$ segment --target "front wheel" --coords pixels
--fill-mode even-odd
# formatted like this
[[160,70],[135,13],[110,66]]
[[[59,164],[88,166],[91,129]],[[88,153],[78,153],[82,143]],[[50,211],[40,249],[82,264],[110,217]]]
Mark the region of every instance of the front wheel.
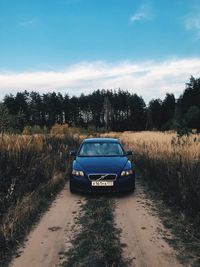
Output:
[[70,181],[69,183],[69,189],[72,194],[76,192],[72,187]]
[[135,189],[135,186],[131,187],[128,191],[128,193],[134,193]]

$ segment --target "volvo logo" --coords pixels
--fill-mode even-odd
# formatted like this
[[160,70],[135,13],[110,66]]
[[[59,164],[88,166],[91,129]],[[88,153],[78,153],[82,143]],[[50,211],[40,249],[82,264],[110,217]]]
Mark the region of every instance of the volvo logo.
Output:
[[104,174],[106,175],[103,175],[96,180],[98,181],[104,179],[107,175],[108,177],[108,174]]
[[112,180],[112,181],[116,180],[117,174],[110,173],[104,174],[97,173],[93,174],[89,174],[88,176],[89,180],[94,181],[108,180]]

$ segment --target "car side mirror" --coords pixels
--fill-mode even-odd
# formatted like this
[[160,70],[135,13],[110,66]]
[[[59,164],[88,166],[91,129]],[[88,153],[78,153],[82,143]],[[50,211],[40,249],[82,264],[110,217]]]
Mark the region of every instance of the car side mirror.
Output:
[[126,155],[129,156],[133,155],[133,152],[129,150],[129,151],[126,152]]
[[74,158],[77,154],[77,152],[73,150],[74,151],[70,151],[69,155],[72,156],[74,156]]

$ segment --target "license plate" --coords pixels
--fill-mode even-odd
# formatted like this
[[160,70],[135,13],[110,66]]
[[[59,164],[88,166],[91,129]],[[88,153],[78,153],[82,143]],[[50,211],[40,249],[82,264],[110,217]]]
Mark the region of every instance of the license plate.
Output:
[[92,181],[91,184],[92,182],[92,186],[113,186],[114,182],[113,184],[113,181]]

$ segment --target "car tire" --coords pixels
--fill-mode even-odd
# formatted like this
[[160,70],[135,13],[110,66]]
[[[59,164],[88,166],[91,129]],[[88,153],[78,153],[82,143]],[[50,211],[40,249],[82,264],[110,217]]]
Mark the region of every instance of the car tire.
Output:
[[70,193],[74,194],[75,193],[77,192],[71,187],[71,183],[69,183],[69,187]]
[[135,189],[135,187],[133,187],[127,191],[129,192],[127,193],[134,193]]

